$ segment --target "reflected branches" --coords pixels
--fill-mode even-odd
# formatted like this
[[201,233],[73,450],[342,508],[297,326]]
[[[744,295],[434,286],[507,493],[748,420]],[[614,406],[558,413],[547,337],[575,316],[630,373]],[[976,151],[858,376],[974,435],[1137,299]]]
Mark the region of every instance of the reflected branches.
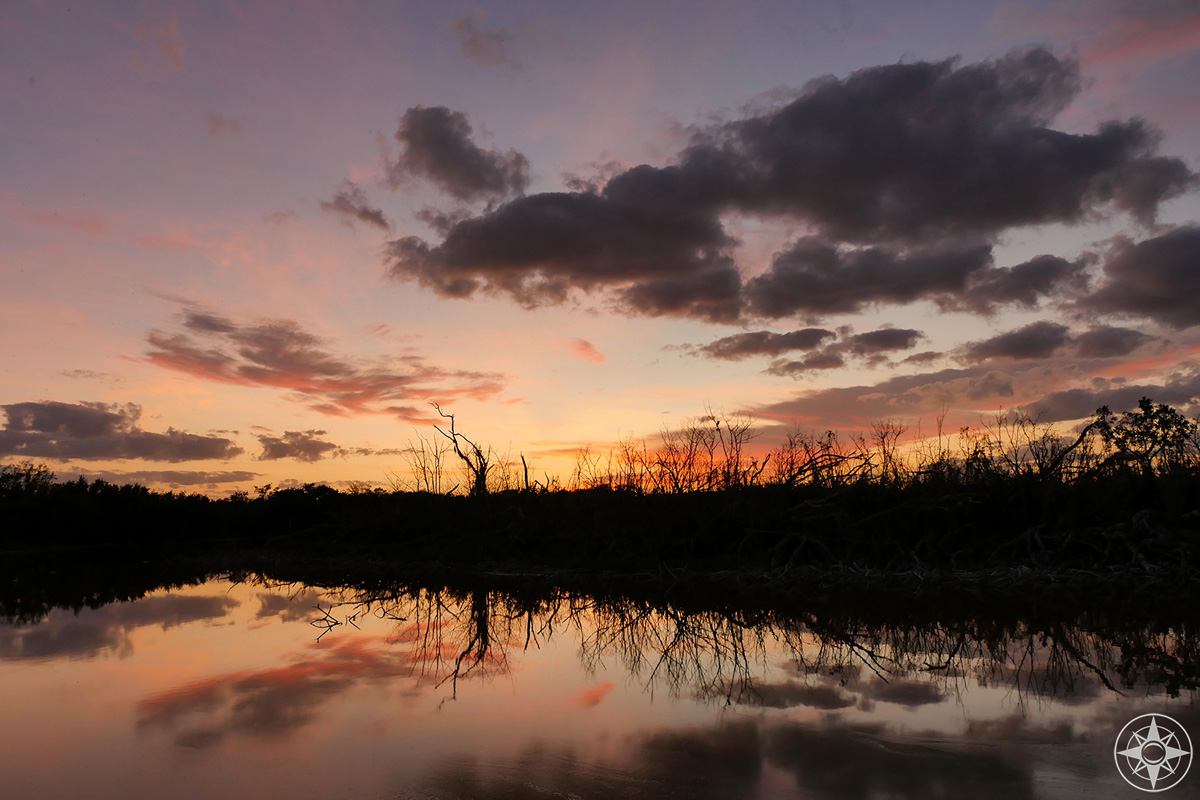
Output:
[[[590,676],[617,669],[648,691],[705,698],[726,704],[779,703],[790,697],[803,704],[840,703],[846,699],[828,689],[918,679],[951,696],[968,683],[1010,687],[1019,705],[1029,698],[1080,698],[1105,693],[1180,695],[1200,687],[1200,640],[1195,615],[1182,603],[1122,605],[1097,599],[1092,610],[1063,606],[1014,608],[961,593],[944,596],[918,591],[903,603],[893,594],[828,595],[781,608],[759,601],[714,603],[729,592],[680,585],[665,592],[631,583],[619,591],[589,592],[556,588],[550,579],[495,575],[488,586],[383,582],[328,588],[296,583],[281,597],[277,580],[242,576],[275,592],[259,596],[257,620],[306,618],[318,630],[315,645],[336,644],[345,635],[364,636],[368,614],[395,626],[380,642],[415,673],[456,695],[462,680],[506,675],[523,652],[541,648],[556,636],[574,643],[580,664]],[[89,585],[86,595],[33,591],[23,582],[14,583],[13,596],[0,599],[8,624],[0,626],[0,659],[69,658],[87,652],[120,652],[132,626],[222,618],[233,606],[227,598],[145,598],[137,602],[104,606],[100,597],[137,598],[152,588],[141,581],[122,590]]]
[[[617,667],[649,692],[661,690],[733,705],[778,705],[785,696],[804,706],[843,702],[844,696],[829,694],[829,682],[858,691],[859,701],[930,702],[959,693],[968,683],[1010,687],[1019,706],[1030,700],[1084,698],[1101,692],[1178,694],[1200,687],[1200,640],[1192,623],[1122,625],[1099,615],[1082,615],[1071,623],[995,612],[890,616],[891,609],[795,611],[687,606],[622,595],[585,595],[557,589],[515,590],[381,586],[368,589],[343,589],[340,604],[325,615],[336,622],[369,613],[398,623],[391,641],[411,646],[410,657],[456,697],[460,679],[506,674],[518,652],[539,648],[556,635],[574,638],[580,663],[590,676]],[[785,683],[770,683],[780,668]],[[912,682],[929,688],[906,692]]]

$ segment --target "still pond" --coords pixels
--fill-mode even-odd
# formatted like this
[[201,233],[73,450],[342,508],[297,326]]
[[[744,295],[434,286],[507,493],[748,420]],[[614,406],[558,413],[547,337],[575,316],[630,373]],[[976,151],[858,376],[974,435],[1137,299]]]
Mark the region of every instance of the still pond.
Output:
[[1200,769],[1185,775],[1200,721],[1193,699],[1195,635],[1175,628],[1111,631],[1100,626],[973,621],[898,625],[833,615],[681,610],[610,596],[600,599],[558,591],[524,598],[508,594],[425,589],[361,590],[219,579],[151,593],[137,600],[0,621],[0,795],[7,798],[118,800],[181,798],[414,798],[1131,798],[1169,786],[1167,797],[1200,797]]

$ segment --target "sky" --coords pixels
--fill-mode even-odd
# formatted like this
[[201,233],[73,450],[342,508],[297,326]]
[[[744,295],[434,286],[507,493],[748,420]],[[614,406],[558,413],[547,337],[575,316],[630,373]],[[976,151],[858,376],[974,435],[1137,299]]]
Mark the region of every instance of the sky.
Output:
[[1014,411],[1069,428],[1103,405],[1128,410],[1144,395],[1195,415],[1200,401],[1200,2],[608,2],[106,2],[8,0],[0,5],[0,331],[0,462],[43,461],[57,473],[219,495],[266,484],[384,485],[405,470],[404,448],[434,433],[438,404],[470,438],[527,461],[535,474],[569,474],[574,452],[654,435],[714,410],[755,417],[765,446],[787,429],[859,431],[887,418],[928,434],[940,415],[950,430]]

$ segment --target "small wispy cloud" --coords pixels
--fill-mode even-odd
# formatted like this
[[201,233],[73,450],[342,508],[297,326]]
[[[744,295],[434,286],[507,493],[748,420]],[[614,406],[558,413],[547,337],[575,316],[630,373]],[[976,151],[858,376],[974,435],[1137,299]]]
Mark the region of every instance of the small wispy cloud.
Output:
[[321,210],[341,217],[344,222],[352,227],[354,222],[363,222],[388,232],[393,226],[381,209],[371,205],[361,187],[351,181],[344,181],[331,200],[319,202]]
[[134,244],[145,249],[178,253],[185,253],[197,247],[197,243],[190,234],[185,231],[177,231],[172,233],[135,235],[130,237],[130,241]]
[[148,19],[138,24],[133,31],[138,41],[150,41],[165,65],[173,70],[183,68],[186,49],[179,27],[178,16],[172,15],[158,19]]
[[458,40],[461,52],[469,60],[488,66],[501,67],[513,70],[520,70],[523,66],[512,52],[517,36],[508,30],[487,28],[483,25],[481,12],[474,11],[453,20],[448,27]]
[[216,138],[226,134],[241,134],[244,129],[244,124],[239,120],[227,117],[217,112],[209,110],[205,114],[204,125],[207,138]]
[[104,234],[108,226],[107,218],[97,215],[66,212],[50,209],[14,206],[12,212],[22,218],[39,225],[70,230],[85,234],[94,237]]
[[615,687],[611,681],[602,681],[590,687],[583,689],[574,696],[572,705],[580,707],[593,707],[602,703]]
[[575,357],[595,363],[599,364],[605,361],[605,356],[598,351],[594,345],[590,342],[581,338],[577,338],[569,341],[566,345],[568,352]]

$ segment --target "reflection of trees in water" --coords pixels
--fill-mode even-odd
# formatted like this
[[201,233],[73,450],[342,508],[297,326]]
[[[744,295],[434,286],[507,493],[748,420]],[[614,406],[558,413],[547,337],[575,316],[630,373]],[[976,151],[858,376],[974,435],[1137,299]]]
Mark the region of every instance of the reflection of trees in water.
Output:
[[600,598],[558,591],[532,594],[406,587],[382,589],[343,590],[339,601],[313,623],[326,630],[369,613],[398,623],[397,639],[412,644],[414,656],[454,692],[461,678],[507,672],[513,649],[537,648],[565,629],[571,631],[578,644],[580,661],[589,674],[602,668],[607,661],[616,660],[629,675],[642,679],[649,690],[662,685],[673,691],[705,695],[723,693],[728,699],[750,689],[758,667],[767,666],[772,625],[743,614],[695,613],[626,598]]
[[[618,666],[650,689],[657,687],[725,703],[834,710],[877,702],[916,706],[943,701],[968,680],[1011,687],[1019,699],[1057,697],[1069,702],[1091,699],[1104,690],[1191,690],[1197,685],[1197,643],[1191,627],[1117,627],[1097,618],[1080,618],[1070,625],[994,615],[942,612],[940,620],[888,617],[885,612],[805,613],[733,608],[689,608],[628,597],[589,596],[553,590],[539,593],[396,588],[346,592],[347,611],[392,617],[415,652],[441,655],[442,681],[506,670],[520,651],[567,636],[588,671]],[[1037,796],[1039,764],[1068,763],[1081,752],[1060,749],[1088,739],[1069,723],[1045,727],[1020,713],[992,720],[972,721],[958,740],[904,733],[883,722],[836,714],[801,720],[789,715],[725,718],[715,723],[633,733],[617,755],[592,756],[540,741],[515,756],[454,763],[425,776],[435,795],[492,798],[560,796],[649,798],[788,797],[823,795],[853,798],[955,796],[1022,798]],[[771,684],[764,677],[785,658],[782,682]],[[788,786],[767,774],[787,774]]]
[[1030,697],[1082,698],[1095,695],[1099,688],[1118,693],[1162,691],[1173,697],[1200,684],[1200,642],[1192,625],[1177,628],[1125,626],[1107,620],[1082,618],[1069,623],[1028,618],[1009,619],[981,616],[935,621],[872,622],[847,616],[834,615],[821,618],[810,616],[799,626],[783,623],[779,627],[800,672],[835,674],[856,667],[867,667],[883,680],[921,673],[944,690],[956,691],[964,679],[973,678],[981,684],[1012,686],[1020,704]]
[[577,642],[580,662],[591,673],[615,662],[652,692],[655,688],[731,703],[754,703],[766,688],[761,676],[783,659],[793,680],[801,683],[837,679],[843,685],[861,675],[883,684],[917,676],[943,693],[959,692],[966,680],[1012,687],[1020,704],[1030,697],[1087,698],[1101,691],[1178,693],[1200,686],[1200,644],[1193,624],[1124,624],[1086,614],[1068,623],[992,613],[942,611],[934,615],[889,616],[887,608],[853,612],[788,612],[762,609],[685,607],[626,596],[585,595],[556,590],[512,591],[390,586],[343,590],[339,606],[327,614],[326,626],[367,612],[398,622],[398,637],[413,644],[415,656],[455,692],[460,678],[507,672],[513,651],[536,648],[567,629]]
[[[322,630],[321,636],[341,624],[357,625],[357,620],[367,614],[396,622],[393,642],[410,646],[409,659],[421,666],[423,672],[438,677],[438,685],[448,683],[454,695],[460,679],[509,671],[509,649],[517,643],[527,648],[550,634],[543,626],[555,617],[539,604],[525,608],[515,607],[510,597],[487,591],[460,591],[448,588],[432,590],[415,587],[389,587],[382,589],[342,589],[327,593],[330,607],[317,607],[322,615],[311,623]],[[524,635],[524,642],[516,642],[517,635]]]
[[[584,667],[593,672],[612,662],[650,689],[661,688],[730,703],[749,702],[764,691],[764,667],[784,659],[791,664],[797,682],[861,674],[888,682],[917,674],[951,694],[967,679],[1014,687],[1019,703],[1030,697],[1087,697],[1101,691],[1181,693],[1200,685],[1200,646],[1195,615],[1185,604],[1163,605],[1157,618],[1148,615],[1148,602],[1111,604],[1105,612],[1049,608],[1039,613],[1009,611],[984,602],[888,600],[841,605],[832,601],[797,610],[706,603],[703,599],[680,603],[631,594],[574,593],[513,581],[505,588],[426,587],[417,583],[343,587],[334,593],[319,626],[354,625],[358,615],[370,613],[395,620],[399,637],[413,646],[412,657],[456,692],[459,678],[507,671],[511,652],[536,647],[565,630],[570,630]],[[16,582],[0,596],[0,613],[12,624],[42,620],[55,608],[100,607],[113,600],[138,598],[162,584],[162,571],[135,565],[109,574],[64,569]],[[777,691],[771,702],[784,702]]]

